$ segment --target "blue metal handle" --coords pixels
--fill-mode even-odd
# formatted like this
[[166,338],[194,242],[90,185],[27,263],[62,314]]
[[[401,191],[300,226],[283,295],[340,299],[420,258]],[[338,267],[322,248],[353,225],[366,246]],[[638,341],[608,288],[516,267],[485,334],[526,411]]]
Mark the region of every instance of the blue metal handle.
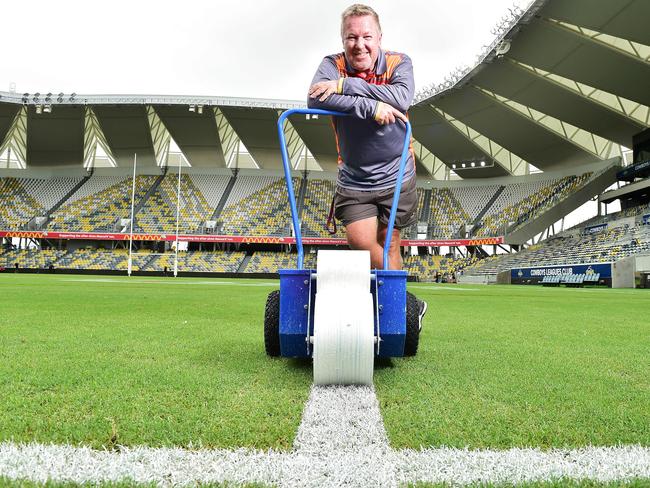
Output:
[[[294,114],[302,114],[332,116],[346,116],[349,114],[338,112],[319,109],[291,109],[282,113],[279,118],[277,124],[284,170],[295,238],[298,252],[297,265],[297,269],[303,269],[303,265],[304,255],[301,232],[298,219],[298,215],[291,177],[291,171],[284,132],[284,123],[287,118]],[[405,140],[401,158],[393,201],[391,209],[384,247],[383,264],[385,270],[389,269],[388,252],[390,246],[392,234],[402,183],[403,175],[408,155],[411,132],[411,125],[407,120]]]

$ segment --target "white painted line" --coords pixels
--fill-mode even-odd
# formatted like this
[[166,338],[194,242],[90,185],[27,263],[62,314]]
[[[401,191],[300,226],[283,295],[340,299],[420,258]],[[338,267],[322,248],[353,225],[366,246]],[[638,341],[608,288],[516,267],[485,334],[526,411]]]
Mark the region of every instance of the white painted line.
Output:
[[638,478],[650,478],[650,448],[638,446],[596,447],[591,446],[580,449],[572,450],[555,449],[548,451],[542,451],[538,449],[512,449],[504,451],[480,450],[438,449],[428,449],[423,451],[405,450],[395,452],[396,463],[399,482],[443,482],[451,484],[490,483],[506,483],[511,484],[567,478],[576,480],[587,479],[603,482],[622,481]]
[[197,450],[174,448],[122,448],[118,451],[99,451],[81,447],[29,444],[0,443],[0,476],[43,482],[47,480],[83,483],[115,482],[127,479],[140,483],[155,483],[165,486],[177,486],[219,482],[238,483],[261,483],[283,487],[364,487],[368,486],[395,487],[405,483],[440,482],[457,485],[476,483],[520,483],[526,481],[548,481],[563,478],[578,480],[590,479],[603,482],[624,481],[634,478],[650,479],[650,446],[587,447],[573,450],[555,449],[544,451],[538,449],[480,450],[437,448],[421,450],[392,450],[389,446],[374,390],[370,387],[313,387],[291,452],[261,451],[248,449],[226,450]]

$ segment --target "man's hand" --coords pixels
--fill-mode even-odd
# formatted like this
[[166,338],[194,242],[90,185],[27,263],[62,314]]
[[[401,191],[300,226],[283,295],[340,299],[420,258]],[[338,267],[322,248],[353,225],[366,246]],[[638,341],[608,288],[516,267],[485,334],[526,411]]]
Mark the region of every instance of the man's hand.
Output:
[[404,114],[390,105],[380,101],[377,104],[376,112],[374,117],[376,122],[381,125],[385,125],[395,123],[397,119],[399,119],[406,123],[408,119]]
[[316,98],[320,96],[319,101],[323,102],[332,94],[338,93],[339,80],[331,80],[329,81],[323,81],[316,83],[310,87],[308,94],[310,98]]

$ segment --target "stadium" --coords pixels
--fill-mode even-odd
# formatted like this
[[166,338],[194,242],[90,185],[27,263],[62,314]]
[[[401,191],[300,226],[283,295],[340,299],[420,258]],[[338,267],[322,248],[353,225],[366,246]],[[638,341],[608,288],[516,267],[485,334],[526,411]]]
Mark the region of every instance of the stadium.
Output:
[[[650,4],[643,0],[535,0],[525,9],[512,9],[473,66],[454,71],[443,83],[421,89],[409,111],[417,172],[418,222],[402,232],[402,252],[409,288],[430,303],[416,357],[374,361],[374,387],[313,387],[311,361],[266,357],[262,330],[267,294],[279,287],[278,270],[295,268],[297,251],[276,125],[282,111],[306,108],[304,101],[217,97],[0,92],[0,284],[3,313],[0,322],[0,484],[10,486],[197,486],[650,486],[650,339],[647,290],[650,286],[650,72]],[[347,249],[345,229],[325,225],[337,178],[337,144],[328,116],[294,115],[283,125],[307,269],[316,269],[318,251]]]

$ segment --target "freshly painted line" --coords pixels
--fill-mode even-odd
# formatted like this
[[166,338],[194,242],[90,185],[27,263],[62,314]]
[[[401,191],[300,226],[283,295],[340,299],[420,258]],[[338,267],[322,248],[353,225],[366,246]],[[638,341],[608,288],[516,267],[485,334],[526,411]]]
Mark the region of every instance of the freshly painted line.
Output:
[[355,487],[376,486],[395,487],[406,483],[441,482],[456,485],[476,483],[511,483],[557,480],[563,478],[578,480],[589,479],[603,482],[624,481],[635,478],[650,479],[650,447],[637,446],[589,447],[574,450],[556,449],[544,451],[538,449],[478,450],[443,448],[394,450],[390,448],[373,388],[369,387],[313,387],[291,452],[261,451],[248,449],[226,450],[197,450],[173,448],[122,447],[115,451],[99,451],[81,447],[33,444],[0,443],[0,476],[43,482],[47,480],[92,483],[126,480],[169,486],[195,485],[201,483],[260,483],[284,487]]
[[399,482],[443,482],[456,485],[475,483],[502,483],[514,484],[535,481],[547,481],[565,478],[577,480],[588,479],[602,482],[623,481],[635,478],[650,478],[650,448],[637,446],[600,447],[592,446],[573,450],[555,449],[548,451],[536,449],[512,449],[504,451],[447,449],[443,448],[419,451],[409,450],[395,451],[395,458]]

